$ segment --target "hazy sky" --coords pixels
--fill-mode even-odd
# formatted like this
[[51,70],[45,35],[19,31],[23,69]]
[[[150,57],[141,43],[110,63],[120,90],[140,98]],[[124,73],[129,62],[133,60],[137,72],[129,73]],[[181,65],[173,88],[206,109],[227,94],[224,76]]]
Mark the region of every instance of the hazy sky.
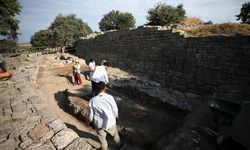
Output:
[[165,3],[169,5],[176,6],[179,4],[183,4],[186,11],[186,16],[199,17],[206,22],[210,20],[214,23],[236,22],[236,15],[240,13],[240,9],[243,3],[247,2],[247,0],[19,0],[22,6],[22,10],[20,14],[17,18],[20,22],[20,28],[19,32],[22,34],[19,37],[19,41],[26,42],[30,41],[30,37],[36,32],[42,29],[46,29],[58,14],[64,14],[62,15],[72,14],[76,14],[77,18],[81,18],[85,22],[91,27],[93,31],[99,31],[98,23],[104,15],[112,10],[118,10],[124,12],[130,12],[135,17],[136,21],[136,26],[140,26],[148,22],[146,19],[148,9],[153,7],[159,2]]

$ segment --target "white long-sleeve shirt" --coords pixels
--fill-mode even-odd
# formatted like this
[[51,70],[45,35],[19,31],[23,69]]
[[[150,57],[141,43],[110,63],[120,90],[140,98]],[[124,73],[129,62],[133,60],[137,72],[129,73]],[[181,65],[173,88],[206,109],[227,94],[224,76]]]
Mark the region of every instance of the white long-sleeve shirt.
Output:
[[105,66],[101,65],[103,66],[97,66],[92,76],[91,80],[97,83],[101,82],[108,83],[109,81],[106,69],[105,70]]
[[89,64],[90,71],[94,71],[95,69],[95,61],[91,62]]
[[80,64],[75,64],[74,67],[75,72],[80,73],[80,68],[81,68]]
[[94,124],[96,128],[100,128],[106,130],[116,124],[116,119],[118,116],[118,108],[113,96],[110,95],[106,93],[99,93],[99,94],[91,99],[89,103],[89,107],[90,111],[89,120]]

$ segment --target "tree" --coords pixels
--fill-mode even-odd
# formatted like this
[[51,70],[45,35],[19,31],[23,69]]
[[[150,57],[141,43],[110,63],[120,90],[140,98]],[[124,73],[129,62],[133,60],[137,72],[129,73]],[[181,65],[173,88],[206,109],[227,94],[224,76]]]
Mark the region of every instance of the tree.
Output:
[[85,23],[80,19],[77,19],[76,16],[77,15],[71,14],[66,16],[60,15],[58,15],[55,19],[53,23],[52,22],[49,28],[50,29],[55,32],[56,35],[55,36],[57,44],[57,46],[63,46],[72,45],[74,41],[81,37],[88,35],[88,34],[93,32],[91,28]]
[[238,21],[239,20],[240,20],[244,23],[250,24],[250,4],[248,1],[246,4],[245,2],[242,6],[241,11],[239,15],[236,15]]
[[183,9],[183,5],[181,4],[176,7],[170,6],[171,5],[166,5],[166,3],[158,3],[155,7],[148,10],[148,14],[147,19],[149,22],[146,24],[151,25],[160,25],[162,26],[180,22],[185,16],[185,10]]
[[41,30],[35,33],[31,38],[31,44],[36,47],[53,47],[57,44],[54,43],[54,34],[52,30],[47,29],[45,30]]
[[38,47],[42,46],[51,47],[62,47],[63,50],[65,46],[68,46],[73,45],[74,42],[81,37],[85,36],[91,33],[92,33],[92,29],[84,22],[80,19],[76,18],[76,15],[72,14],[66,16],[60,15],[56,16],[56,17],[49,27],[48,29],[39,31],[32,36],[31,41],[32,45]]
[[1,49],[8,49],[16,45],[16,43],[18,32],[17,32],[19,28],[18,24],[19,22],[16,18],[15,20],[15,16],[18,15],[21,10],[21,8],[20,3],[16,0],[0,0],[0,43]]
[[119,30],[129,28],[134,28],[135,26],[135,20],[132,14],[127,12],[120,12],[117,10],[113,10],[106,14],[105,14],[99,23],[99,29],[102,31],[115,30],[113,29]]
[[203,23],[206,25],[212,25],[214,23],[210,20],[206,22]]

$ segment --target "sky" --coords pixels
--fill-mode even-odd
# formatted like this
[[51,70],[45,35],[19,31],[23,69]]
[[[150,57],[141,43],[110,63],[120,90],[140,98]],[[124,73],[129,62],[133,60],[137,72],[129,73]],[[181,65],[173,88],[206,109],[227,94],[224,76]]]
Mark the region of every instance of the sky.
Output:
[[247,0],[19,0],[22,7],[21,13],[16,17],[20,22],[19,27],[19,31],[22,35],[19,35],[19,42],[29,42],[32,35],[40,30],[48,28],[58,14],[63,14],[61,15],[76,14],[76,18],[81,18],[85,22],[91,27],[93,31],[100,31],[98,24],[102,18],[104,14],[106,14],[112,10],[117,10],[121,12],[127,12],[132,13],[136,21],[136,26],[140,26],[148,22],[146,18],[148,9],[153,8],[158,2],[165,3],[168,5],[176,6],[183,3],[183,6],[186,11],[186,16],[191,17],[199,17],[204,21],[208,21],[210,20],[214,23],[237,22],[235,15],[240,14],[240,9],[243,3],[248,2]]

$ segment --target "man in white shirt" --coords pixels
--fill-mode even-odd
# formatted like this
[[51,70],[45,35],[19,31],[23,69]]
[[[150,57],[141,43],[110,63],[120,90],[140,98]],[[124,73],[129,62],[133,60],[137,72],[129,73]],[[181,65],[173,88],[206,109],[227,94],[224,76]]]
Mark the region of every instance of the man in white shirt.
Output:
[[89,108],[90,112],[89,119],[93,124],[97,131],[98,137],[101,143],[101,149],[103,150],[107,150],[108,148],[108,144],[106,138],[107,133],[111,135],[114,139],[114,140],[118,147],[120,147],[120,138],[118,132],[116,128],[116,118],[118,118],[118,108],[113,96],[110,95],[104,92],[106,91],[106,86],[104,82],[99,82],[97,87],[98,95],[92,98],[89,102]]
[[91,78],[92,90],[92,94],[93,96],[97,95],[97,84],[100,82],[104,82],[106,85],[109,81],[106,68],[107,66],[107,62],[103,62],[101,66],[96,66],[95,71],[94,71],[92,76]]
[[95,62],[93,58],[91,58],[89,64],[88,63],[89,68],[89,72],[88,73],[90,81],[91,79],[93,74],[96,66],[95,67]]

